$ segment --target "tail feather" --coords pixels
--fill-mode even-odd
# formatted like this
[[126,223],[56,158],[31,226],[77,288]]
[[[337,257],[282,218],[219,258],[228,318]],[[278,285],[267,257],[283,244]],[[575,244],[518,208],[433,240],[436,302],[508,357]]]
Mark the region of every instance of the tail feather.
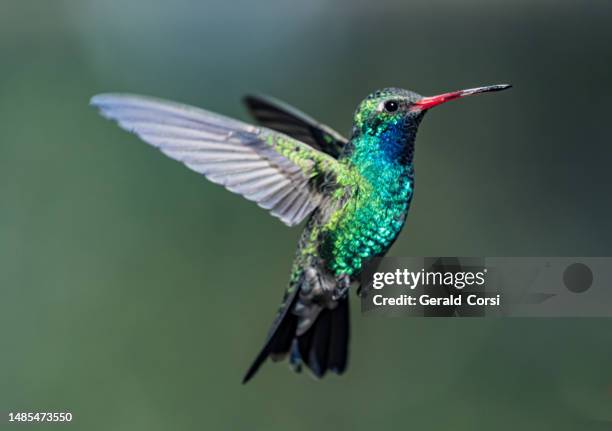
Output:
[[271,341],[269,349],[270,353],[270,358],[275,362],[284,359],[288,352],[290,351],[293,338],[294,338],[298,323],[298,317],[289,312],[282,325],[280,325],[274,337]]
[[262,349],[249,368],[242,381],[243,384],[247,383],[254,375],[270,354],[273,359],[280,360],[290,349],[291,343],[297,328],[298,318],[291,311],[298,297],[297,293],[299,289],[295,288],[286,295],[280,310],[272,325],[265,343]]
[[328,354],[332,328],[331,327],[331,314],[335,310],[325,309],[319,315],[313,326],[308,332],[312,331],[312,339],[307,357],[305,356],[307,365],[316,377],[321,378],[326,374],[328,367]]
[[348,296],[339,300],[335,309],[323,309],[309,329],[301,335],[296,335],[298,319],[291,311],[298,296],[294,294],[291,298],[287,298],[282,309],[272,327],[265,345],[245,375],[243,383],[247,382],[251,379],[269,355],[273,361],[283,359],[291,350],[291,364],[296,371],[300,371],[302,362],[306,365],[316,377],[323,377],[328,370],[341,375],[345,370],[347,365],[349,334],[349,315]]
[[348,342],[350,335],[349,305],[347,296],[341,300],[331,314],[331,326],[332,330],[329,344],[328,361],[329,370],[337,374],[342,374],[346,369],[348,361]]
[[349,314],[348,297],[344,297],[338,301],[336,308],[332,309],[325,309],[320,312],[315,322],[307,332],[297,337],[297,341],[294,345],[294,350],[291,355],[294,368],[299,368],[300,363],[305,363],[317,378],[322,378],[328,370],[341,375],[346,369],[348,358],[349,326]]

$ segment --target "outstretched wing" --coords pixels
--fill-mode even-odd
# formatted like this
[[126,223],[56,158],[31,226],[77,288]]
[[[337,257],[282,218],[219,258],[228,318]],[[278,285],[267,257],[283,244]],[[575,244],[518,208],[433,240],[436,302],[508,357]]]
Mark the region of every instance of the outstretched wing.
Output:
[[339,168],[338,162],[332,158],[295,139],[268,129],[254,126],[197,108],[163,100],[128,94],[102,94],[93,97],[90,103],[98,108],[104,117],[117,121],[120,127],[136,134],[144,141],[156,147],[168,156],[183,163],[191,169],[206,176],[210,180],[257,203],[290,226],[297,224],[316,208],[323,197],[315,184]]
[[244,102],[255,119],[262,125],[286,134],[305,143],[316,149],[326,153],[333,157],[337,158],[348,140],[330,127],[320,123],[306,114],[283,102],[267,96],[255,95],[249,95],[244,98]]

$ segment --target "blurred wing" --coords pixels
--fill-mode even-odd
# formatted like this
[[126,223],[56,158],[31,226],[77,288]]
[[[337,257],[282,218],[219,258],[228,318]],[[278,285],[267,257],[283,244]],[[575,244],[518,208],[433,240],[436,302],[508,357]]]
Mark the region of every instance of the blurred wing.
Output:
[[156,147],[168,156],[183,163],[191,169],[206,176],[210,180],[257,203],[290,226],[297,224],[318,206],[322,198],[314,183],[335,170],[338,164],[334,159],[292,138],[265,128],[260,128],[197,108],[163,100],[128,94],[102,94],[93,97],[90,103],[98,108],[103,116],[116,121],[123,129],[136,134],[144,141]]
[[306,114],[285,103],[270,97],[258,95],[249,95],[244,98],[244,102],[252,115],[260,124],[283,133],[308,144],[312,147],[328,154],[336,159],[348,140],[330,127],[320,123]]

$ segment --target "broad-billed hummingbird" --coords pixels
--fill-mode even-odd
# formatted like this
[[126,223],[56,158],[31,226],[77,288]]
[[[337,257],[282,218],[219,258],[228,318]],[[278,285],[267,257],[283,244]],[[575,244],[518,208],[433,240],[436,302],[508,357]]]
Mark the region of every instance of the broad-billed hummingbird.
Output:
[[255,126],[201,109],[163,100],[128,94],[101,94],[90,99],[104,117],[117,121],[120,126],[195,171],[258,204],[291,227],[306,220],[282,303],[263,347],[244,377],[243,382],[247,382],[267,358],[277,361],[288,356],[294,370],[300,371],[305,364],[316,377],[322,377],[328,370],[340,374],[347,368],[349,325],[348,288],[358,282],[357,275],[372,258],[383,256],[394,242],[404,225],[414,191],[413,155],[416,133],[423,116],[430,108],[454,99],[475,94],[507,89],[511,85],[501,84],[424,97],[404,89],[388,88],[374,92],[360,103],[354,115],[351,138],[347,139],[335,131],[285,103],[264,96],[247,96],[244,103],[261,126]]

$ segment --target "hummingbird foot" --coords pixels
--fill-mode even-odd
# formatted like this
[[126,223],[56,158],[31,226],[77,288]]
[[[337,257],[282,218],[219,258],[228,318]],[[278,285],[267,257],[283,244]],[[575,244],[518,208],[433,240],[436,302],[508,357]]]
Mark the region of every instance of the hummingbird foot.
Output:
[[344,295],[350,285],[350,280],[348,276],[343,276],[336,278],[323,275],[313,267],[310,267],[305,270],[304,277],[304,282],[301,286],[300,297],[305,303],[313,303],[326,306],[334,306],[333,302]]

